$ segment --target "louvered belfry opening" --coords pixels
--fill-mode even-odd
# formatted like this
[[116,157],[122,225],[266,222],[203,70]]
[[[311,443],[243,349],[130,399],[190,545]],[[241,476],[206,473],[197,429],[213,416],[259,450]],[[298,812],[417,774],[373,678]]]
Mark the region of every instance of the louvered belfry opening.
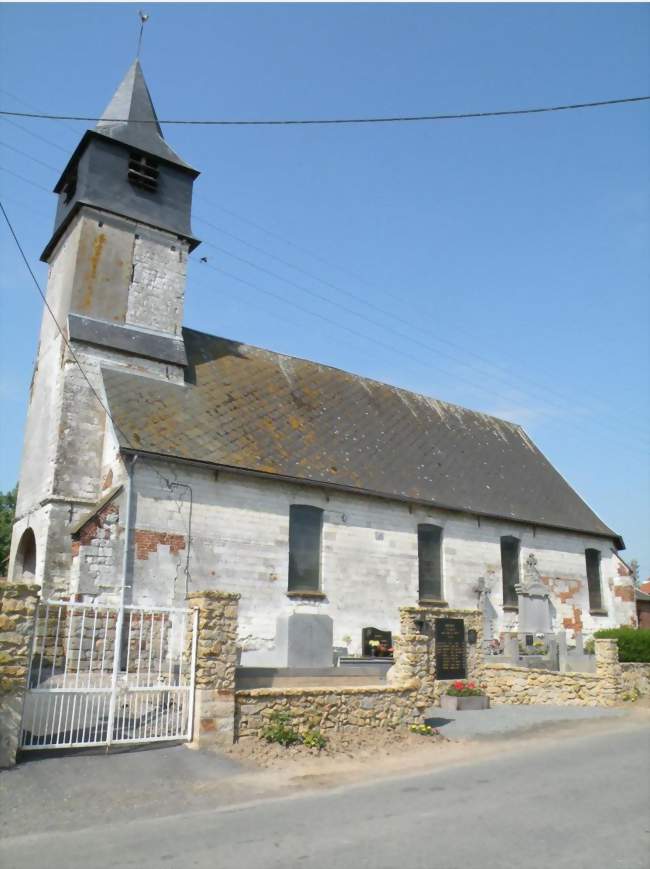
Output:
[[158,186],[158,179],[159,175],[158,162],[143,154],[132,153],[129,155],[128,174],[128,180],[135,186],[151,191],[156,191]]

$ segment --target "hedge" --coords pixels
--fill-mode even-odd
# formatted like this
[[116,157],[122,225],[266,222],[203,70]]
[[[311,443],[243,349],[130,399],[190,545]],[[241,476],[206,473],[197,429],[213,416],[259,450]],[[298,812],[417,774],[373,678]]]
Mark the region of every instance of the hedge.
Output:
[[598,639],[618,639],[618,651],[620,663],[635,662],[650,663],[650,629],[636,629],[629,627],[621,627],[623,628],[605,629],[594,632],[594,637]]

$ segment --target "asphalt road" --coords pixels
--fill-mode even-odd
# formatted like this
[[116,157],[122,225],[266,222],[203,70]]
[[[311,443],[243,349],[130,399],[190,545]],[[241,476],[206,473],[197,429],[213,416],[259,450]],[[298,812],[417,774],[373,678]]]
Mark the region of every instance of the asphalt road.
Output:
[[278,869],[292,866],[306,869],[454,869],[549,869],[648,869],[650,865],[650,735],[647,728],[636,727],[577,737],[566,737],[461,766],[444,767],[421,775],[211,810],[105,824],[75,831],[39,833],[3,839],[0,845],[0,865],[5,869],[46,866],[50,869],[79,869],[108,867],[230,869]]

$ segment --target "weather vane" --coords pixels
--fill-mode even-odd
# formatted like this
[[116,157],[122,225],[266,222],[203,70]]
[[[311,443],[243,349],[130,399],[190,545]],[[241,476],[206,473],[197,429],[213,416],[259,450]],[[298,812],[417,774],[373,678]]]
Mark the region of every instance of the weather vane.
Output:
[[137,51],[136,57],[139,59],[140,55],[143,33],[144,25],[148,21],[150,16],[146,13],[139,9],[138,13],[140,21],[140,26],[138,42]]

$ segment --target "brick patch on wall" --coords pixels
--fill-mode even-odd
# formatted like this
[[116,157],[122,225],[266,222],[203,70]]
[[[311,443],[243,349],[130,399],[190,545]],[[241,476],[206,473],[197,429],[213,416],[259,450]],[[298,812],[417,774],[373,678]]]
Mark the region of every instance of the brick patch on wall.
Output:
[[160,545],[165,546],[169,546],[171,554],[174,555],[186,547],[185,535],[136,529],[135,534],[136,559],[141,560],[147,560],[150,553],[154,553]]
[[633,602],[635,599],[635,592],[634,587],[630,585],[622,586],[616,585],[614,588],[614,592],[615,596],[626,602]]
[[582,609],[574,606],[573,609],[573,617],[565,617],[563,620],[563,628],[571,630],[575,632],[582,632],[583,628],[582,618]]
[[[115,505],[109,504],[105,506],[86,522],[78,532],[77,538],[73,543],[73,556],[78,553],[80,546],[87,546],[91,545],[93,540],[100,539],[109,540],[111,535],[111,529],[107,526],[106,519],[110,516],[115,516],[119,518],[119,508]],[[78,543],[75,553],[75,543]]]

